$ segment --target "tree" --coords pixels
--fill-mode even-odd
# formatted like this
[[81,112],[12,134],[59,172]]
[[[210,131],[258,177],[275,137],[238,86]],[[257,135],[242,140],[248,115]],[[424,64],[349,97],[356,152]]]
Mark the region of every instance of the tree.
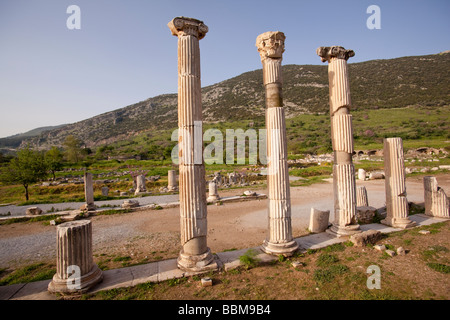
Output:
[[25,197],[27,201],[29,200],[28,187],[30,184],[34,183],[47,176],[47,169],[43,153],[32,149],[28,146],[18,151],[17,157],[12,159],[7,167],[3,168],[0,178],[3,182],[14,184],[15,183],[23,185],[25,189]]
[[62,152],[56,147],[54,145],[51,149],[46,152],[44,158],[46,165],[48,169],[51,173],[53,177],[53,181],[54,180],[56,179],[55,174],[55,172],[61,170],[63,166],[63,156]]
[[82,142],[79,139],[72,135],[68,135],[65,140],[63,144],[65,148],[65,154],[67,158],[68,161],[72,162],[77,163],[81,160],[82,152],[81,146]]

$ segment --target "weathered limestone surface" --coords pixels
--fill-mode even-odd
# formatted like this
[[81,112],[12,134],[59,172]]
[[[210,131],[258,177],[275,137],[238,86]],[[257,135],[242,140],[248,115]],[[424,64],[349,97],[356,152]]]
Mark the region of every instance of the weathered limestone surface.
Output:
[[366,171],[364,169],[360,168],[359,170],[358,168],[358,179],[364,181],[366,178]]
[[93,261],[92,250],[92,228],[91,221],[87,220],[79,220],[61,224],[57,226],[57,267],[56,273],[53,278],[48,287],[49,292],[70,293],[82,293],[87,291],[102,280],[103,276],[102,272]]
[[147,192],[146,185],[146,180],[144,175],[138,175],[136,178],[136,186],[135,195],[142,193],[146,193]]
[[42,209],[38,208],[40,207],[33,206],[35,207],[30,207],[26,209],[26,215],[31,216],[37,215],[41,215],[43,213]]
[[368,224],[373,223],[373,219],[377,213],[377,209],[373,207],[369,206],[358,206],[357,209],[356,218],[357,216],[357,221],[362,224]]
[[84,175],[84,182],[85,200],[86,202],[85,207],[88,211],[91,210],[95,210],[96,208],[94,201],[93,180],[92,173],[85,172]]
[[298,244],[294,241],[292,236],[291,215],[291,207],[288,166],[287,161],[287,143],[285,117],[282,96],[282,79],[281,66],[285,37],[284,33],[278,32],[266,32],[258,36],[256,40],[256,46],[260,55],[263,68],[263,82],[265,87],[266,101],[267,156],[268,163],[267,174],[267,178],[269,205],[269,237],[263,242],[262,250],[269,254],[291,256],[298,248]]
[[386,138],[384,141],[384,160],[385,180],[386,206],[387,217],[380,222],[393,227],[402,228],[406,228],[414,226],[415,222],[411,221],[408,217],[409,210],[407,198],[405,178],[405,173],[403,147],[401,138]]
[[350,241],[356,246],[364,246],[368,244],[374,244],[382,238],[382,235],[381,231],[377,230],[369,230],[356,234],[354,234],[350,236]]
[[424,184],[424,194],[425,210],[425,214],[432,216],[443,218],[450,218],[450,202],[448,197],[443,189],[439,187],[436,178],[432,176],[425,176],[423,180]]
[[366,207],[369,206],[367,194],[367,190],[366,190],[365,186],[358,186],[357,189],[357,207],[366,206]]
[[178,189],[177,181],[176,176],[176,170],[168,170],[168,191],[177,191]]
[[354,56],[354,52],[339,46],[333,46],[331,47],[319,47],[316,52],[321,58],[322,62],[328,61],[329,92],[329,96],[331,123],[331,130],[332,144],[334,156],[333,173],[334,197],[334,213],[335,219],[331,228],[326,231],[339,236],[347,236],[361,231],[359,226],[356,221],[356,191],[355,170],[352,160],[352,156],[354,149],[353,142],[352,119],[350,112],[351,103],[347,61],[350,57]]
[[215,202],[219,200],[220,200],[220,198],[218,192],[218,187],[216,182],[212,181],[210,182],[209,183],[209,195],[207,199],[207,202]]
[[180,269],[188,271],[200,271],[218,267],[207,245],[207,209],[205,179],[205,171],[203,158],[202,123],[202,115],[200,61],[200,54],[199,41],[208,33],[208,28],[202,21],[190,18],[176,17],[168,25],[173,35],[178,37],[178,103],[179,151],[179,186],[181,241],[182,247],[177,263]]
[[311,208],[309,230],[310,232],[317,233],[323,232],[328,228],[330,211],[329,210],[323,211],[313,208]]

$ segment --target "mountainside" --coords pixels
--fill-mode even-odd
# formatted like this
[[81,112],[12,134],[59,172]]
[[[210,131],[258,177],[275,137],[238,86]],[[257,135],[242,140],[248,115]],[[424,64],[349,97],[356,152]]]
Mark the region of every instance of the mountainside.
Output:
[[60,128],[66,125],[67,124],[62,124],[64,125],[40,127],[33,129],[24,133],[21,133],[6,137],[2,138],[0,138],[0,147],[19,147],[23,140],[28,138],[38,136],[44,132]]
[[[409,106],[441,106],[450,104],[450,56],[448,52],[434,55],[405,57],[385,60],[375,60],[358,63],[349,63],[350,85],[353,109],[359,109],[399,108]],[[61,146],[67,135],[74,135],[84,142],[87,147],[93,147],[126,139],[143,132],[177,127],[177,94],[164,94],[123,108],[104,113],[86,120],[43,132],[37,136],[26,139],[22,143],[30,143],[37,147],[46,149],[53,145]],[[265,98],[262,80],[262,69],[244,73],[238,76],[210,86],[202,88],[203,120],[207,123],[247,120],[264,120]],[[321,65],[283,65],[283,97],[287,118],[306,113],[328,113],[328,87],[327,64]]]

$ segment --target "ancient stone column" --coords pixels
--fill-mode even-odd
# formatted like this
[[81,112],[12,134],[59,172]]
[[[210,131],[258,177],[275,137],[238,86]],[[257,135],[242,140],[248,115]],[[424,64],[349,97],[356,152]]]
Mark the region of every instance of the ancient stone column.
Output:
[[357,189],[357,207],[366,206],[366,207],[369,206],[368,202],[367,191],[365,186],[358,186]]
[[109,192],[109,188],[106,186],[104,188],[103,186],[101,190],[102,192],[102,196],[108,196]]
[[177,191],[178,189],[177,181],[176,176],[176,170],[168,170],[168,190],[171,191]]
[[85,172],[84,175],[84,182],[85,200],[86,202],[85,207],[88,211],[91,210],[95,210],[96,208],[94,201],[93,180],[92,173]]
[[136,186],[135,195],[139,195],[138,194],[147,192],[146,185],[146,180],[144,175],[138,175],[136,178]]
[[364,181],[366,178],[366,171],[364,169],[360,168],[358,171],[358,179]]
[[401,138],[386,138],[384,141],[384,147],[383,151],[384,157],[385,186],[386,198],[386,210],[387,214],[385,219],[380,222],[382,223],[397,228],[406,228],[414,226],[415,222],[411,221],[408,217],[409,210],[408,205],[406,189],[405,176],[404,158],[402,140]]
[[190,271],[201,271],[218,267],[207,245],[207,210],[205,176],[205,170],[203,158],[202,123],[201,85],[200,76],[200,57],[199,40],[203,38],[208,31],[208,27],[201,21],[192,18],[176,17],[168,25],[173,35],[178,37],[178,114],[179,140],[179,193],[180,205],[181,249],[178,260],[178,267],[183,270]]
[[57,254],[56,273],[53,278],[48,287],[49,292],[57,293],[82,293],[87,291],[103,279],[102,271],[98,267],[93,261],[92,240],[92,228],[91,221],[87,220],[80,220],[63,223],[57,226]]
[[209,183],[209,195],[207,199],[207,202],[215,202],[219,200],[220,200],[220,198],[218,192],[218,187],[216,182],[212,181],[210,182]]
[[423,180],[424,184],[424,190],[425,214],[441,218],[450,218],[450,202],[444,190],[438,186],[436,178],[432,176],[425,176]]
[[328,61],[329,94],[331,125],[331,134],[334,157],[333,172],[334,198],[334,221],[332,227],[326,231],[339,236],[347,236],[361,231],[356,219],[356,191],[355,170],[352,160],[352,156],[354,149],[353,144],[352,117],[350,113],[351,104],[347,62],[350,57],[354,56],[354,52],[339,46],[333,46],[331,47],[319,47],[316,52],[321,58],[322,62]]
[[264,240],[262,247],[263,251],[269,254],[291,256],[298,248],[298,244],[294,241],[292,236],[291,215],[291,207],[289,177],[287,159],[287,144],[285,118],[282,97],[282,79],[281,66],[285,37],[284,33],[278,32],[267,32],[258,36],[256,40],[256,45],[260,54],[263,67],[263,82],[265,87],[266,99],[267,156],[267,177],[269,208],[268,212],[269,218],[269,234],[268,239]]

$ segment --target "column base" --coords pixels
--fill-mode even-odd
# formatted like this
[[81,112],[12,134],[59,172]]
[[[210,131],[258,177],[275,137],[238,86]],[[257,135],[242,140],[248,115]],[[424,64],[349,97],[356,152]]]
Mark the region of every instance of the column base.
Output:
[[215,202],[220,200],[220,197],[218,196],[210,196],[207,198],[207,202]]
[[393,227],[394,228],[399,228],[403,229],[410,228],[416,226],[416,222],[412,221],[408,218],[402,218],[388,217],[380,221],[381,223],[382,224]]
[[262,251],[268,254],[275,255],[282,255],[286,257],[292,256],[299,248],[299,246],[296,241],[293,240],[285,243],[273,243],[266,240],[265,239],[263,243],[261,246]]
[[171,192],[175,192],[179,190],[178,187],[168,187],[168,191]]
[[[79,279],[63,279],[59,278],[58,274],[55,274],[52,280],[48,286],[48,291],[52,293],[64,293],[71,294],[75,293],[80,294],[85,293],[103,280],[103,272],[98,267],[95,263],[94,266],[90,272],[84,275],[77,281]],[[78,288],[74,288],[70,287],[71,285],[74,286],[78,281],[79,283]],[[70,282],[69,285],[68,287],[68,282]]]
[[353,225],[341,226],[337,225],[333,225],[328,229],[324,232],[326,232],[337,237],[343,237],[350,236],[354,234],[362,232],[362,231],[359,224],[355,224]]
[[183,248],[180,252],[179,256],[177,260],[177,264],[178,268],[184,271],[199,272],[205,271],[214,270],[218,269],[218,264],[214,261],[214,257],[208,247],[205,253],[198,255],[191,255],[185,254]]

